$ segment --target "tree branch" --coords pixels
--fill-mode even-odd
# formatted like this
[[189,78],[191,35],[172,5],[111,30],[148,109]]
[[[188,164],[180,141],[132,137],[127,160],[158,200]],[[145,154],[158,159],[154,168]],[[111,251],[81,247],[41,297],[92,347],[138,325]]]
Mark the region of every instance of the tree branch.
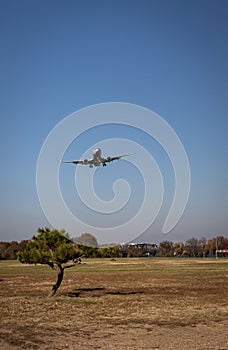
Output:
[[62,268],[64,269],[73,267],[78,264],[81,264],[81,260],[80,257],[78,258],[73,260],[73,263],[69,265],[66,265]]
[[52,268],[53,270],[57,270],[57,269],[53,262],[48,262],[43,264],[46,264]]

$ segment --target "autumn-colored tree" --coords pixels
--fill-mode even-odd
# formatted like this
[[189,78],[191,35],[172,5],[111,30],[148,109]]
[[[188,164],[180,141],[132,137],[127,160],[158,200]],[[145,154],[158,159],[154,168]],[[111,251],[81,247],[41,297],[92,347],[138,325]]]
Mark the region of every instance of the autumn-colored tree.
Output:
[[223,244],[222,249],[224,249],[228,250],[228,239],[225,239],[224,243]]
[[183,253],[184,247],[184,243],[182,242],[175,242],[174,245],[174,256],[176,256],[181,257]]
[[[48,296],[53,296],[57,291],[60,286],[63,279],[65,269],[69,268],[74,266],[80,262],[80,258],[81,252],[77,245],[70,239],[68,234],[65,233],[65,231],[52,230],[52,231],[48,228],[39,228],[37,231],[37,235],[32,237],[32,238],[27,244],[24,250],[18,253],[18,257],[19,261],[23,263],[34,264],[41,264],[50,266],[53,270],[57,271],[57,280]],[[70,262],[70,264],[66,263]]]
[[[223,241],[223,245],[222,249],[224,250],[228,250],[228,239],[225,239],[224,243]],[[228,256],[228,253],[227,252],[223,254],[226,256]]]
[[216,241],[213,237],[213,239],[208,240],[205,246],[205,252],[208,256],[208,254],[210,255],[214,255],[216,250]]
[[224,236],[218,236],[214,238],[216,242],[216,249],[221,249],[219,250],[224,249],[224,245],[227,240]]
[[0,260],[16,260],[18,252],[23,251],[28,241],[24,240],[22,240],[19,244],[17,241],[5,242],[0,242]]
[[160,243],[159,246],[157,253],[156,252],[156,257],[170,257],[174,256],[174,250],[175,250],[173,242],[168,241],[164,241]]

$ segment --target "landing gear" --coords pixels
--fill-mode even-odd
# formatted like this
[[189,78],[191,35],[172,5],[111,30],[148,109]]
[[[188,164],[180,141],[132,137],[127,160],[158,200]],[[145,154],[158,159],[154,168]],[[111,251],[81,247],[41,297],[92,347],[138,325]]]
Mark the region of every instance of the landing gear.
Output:
[[93,165],[91,164],[90,163],[89,168],[93,168]]
[[106,167],[106,163],[103,163],[103,167]]

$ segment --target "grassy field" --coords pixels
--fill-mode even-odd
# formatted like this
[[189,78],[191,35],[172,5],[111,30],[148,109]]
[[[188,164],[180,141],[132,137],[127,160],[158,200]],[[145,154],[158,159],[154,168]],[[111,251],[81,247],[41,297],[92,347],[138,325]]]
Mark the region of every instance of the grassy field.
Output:
[[121,349],[138,350],[142,349],[213,350],[227,350],[228,308],[227,304],[228,288],[228,259],[145,259],[93,259],[83,260],[82,264],[66,271],[62,285],[54,298],[46,298],[56,278],[55,273],[49,267],[23,265],[16,261],[0,261],[0,346],[1,350],[22,349]]

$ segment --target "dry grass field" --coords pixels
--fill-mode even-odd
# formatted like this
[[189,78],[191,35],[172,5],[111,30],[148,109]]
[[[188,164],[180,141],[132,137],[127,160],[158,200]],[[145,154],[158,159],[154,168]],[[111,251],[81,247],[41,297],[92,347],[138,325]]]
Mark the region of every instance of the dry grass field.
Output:
[[52,298],[46,298],[56,277],[49,267],[23,265],[15,261],[0,261],[0,350],[26,349],[43,349],[50,350],[75,349],[88,350],[93,349],[138,350],[142,349],[187,350],[228,350],[228,307],[227,303],[228,289],[228,259],[153,259],[145,258],[143,259],[118,259],[114,260],[98,259],[83,260],[82,264],[66,271],[63,282],[56,296]]

